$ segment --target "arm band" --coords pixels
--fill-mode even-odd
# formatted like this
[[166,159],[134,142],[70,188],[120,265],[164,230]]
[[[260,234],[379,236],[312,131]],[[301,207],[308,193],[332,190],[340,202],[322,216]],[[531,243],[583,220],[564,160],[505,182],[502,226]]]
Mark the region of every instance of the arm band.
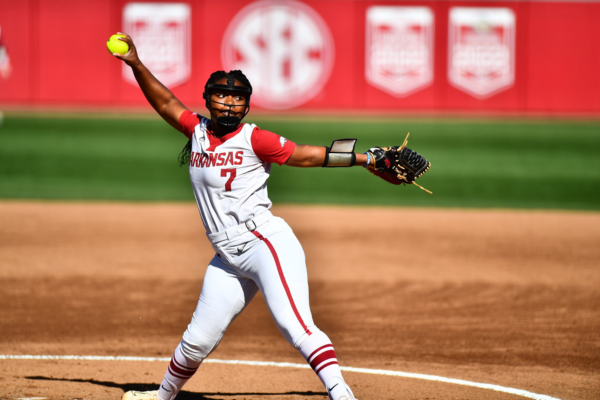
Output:
[[333,141],[331,147],[327,147],[325,159],[322,167],[352,167],[356,162],[356,156],[354,152],[354,149],[357,139],[340,139]]

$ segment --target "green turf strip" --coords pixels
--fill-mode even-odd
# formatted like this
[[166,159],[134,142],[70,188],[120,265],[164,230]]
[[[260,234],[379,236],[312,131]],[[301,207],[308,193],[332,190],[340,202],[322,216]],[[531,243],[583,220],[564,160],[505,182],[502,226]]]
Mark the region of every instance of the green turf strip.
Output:
[[[409,146],[432,160],[432,169],[418,182],[435,193],[430,195],[414,186],[393,186],[371,175],[361,168],[307,169],[273,166],[269,187],[269,195],[275,203],[311,203],[461,207],[581,209],[600,210],[600,121],[486,120],[431,119],[365,120],[297,119],[247,119],[263,128],[276,132],[297,143],[327,145],[337,138],[358,137],[357,152],[378,145],[399,145],[410,130]],[[186,169],[178,167],[177,156],[187,139],[157,118],[136,119],[19,117],[8,115],[0,129],[0,198],[27,199],[194,201]]]

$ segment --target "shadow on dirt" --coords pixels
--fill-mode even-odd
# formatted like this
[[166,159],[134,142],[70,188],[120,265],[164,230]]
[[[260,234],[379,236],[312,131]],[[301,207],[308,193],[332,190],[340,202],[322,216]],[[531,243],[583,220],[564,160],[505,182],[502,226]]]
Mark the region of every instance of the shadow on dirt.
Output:
[[[224,392],[212,393],[197,393],[182,391],[177,396],[177,400],[207,400],[234,399],[238,396],[261,396],[270,397],[299,395],[300,396],[312,396],[323,397],[328,395],[324,392],[294,392],[272,393],[256,393],[248,392],[228,393]],[[131,390],[142,391],[157,390],[157,384],[137,383],[131,383],[119,384],[114,382],[100,381],[89,379],[69,379],[38,376],[28,376],[24,379],[47,381],[58,381],[86,383],[113,388],[118,388],[122,389],[124,393]]]

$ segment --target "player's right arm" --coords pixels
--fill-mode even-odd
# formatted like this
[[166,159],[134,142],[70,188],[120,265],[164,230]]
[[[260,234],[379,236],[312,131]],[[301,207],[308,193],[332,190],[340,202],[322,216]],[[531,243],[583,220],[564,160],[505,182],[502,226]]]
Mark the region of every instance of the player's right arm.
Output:
[[129,47],[129,51],[124,55],[114,54],[114,56],[122,60],[131,67],[135,78],[146,98],[151,105],[163,119],[178,131],[182,131],[179,122],[180,117],[187,109],[174,95],[170,90],[154,77],[154,75],[143,64],[139,58],[136,48],[130,36],[120,32],[119,33],[126,36],[118,39],[127,43]]

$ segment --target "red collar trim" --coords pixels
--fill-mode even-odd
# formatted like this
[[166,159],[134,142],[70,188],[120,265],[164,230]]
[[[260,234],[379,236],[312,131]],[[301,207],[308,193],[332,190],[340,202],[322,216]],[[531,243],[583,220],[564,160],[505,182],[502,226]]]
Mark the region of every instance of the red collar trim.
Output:
[[207,128],[208,138],[211,145],[205,150],[209,151],[213,151],[219,146],[226,142],[228,140],[234,137],[243,129],[244,123],[240,123],[240,124],[236,130],[225,135],[221,137],[215,137],[212,130],[211,130],[209,125]]

